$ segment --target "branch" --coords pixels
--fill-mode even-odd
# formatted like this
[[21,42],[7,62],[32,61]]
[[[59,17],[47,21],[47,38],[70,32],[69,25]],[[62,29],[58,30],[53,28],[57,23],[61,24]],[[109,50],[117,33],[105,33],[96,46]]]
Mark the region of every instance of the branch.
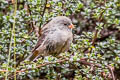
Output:
[[[14,9],[13,18],[14,16],[13,28],[11,30],[11,36],[10,43],[9,48],[10,46],[9,50],[7,62],[7,66],[6,68],[7,72],[6,70],[5,80],[9,79],[8,78],[8,70],[10,62],[10,58],[12,47],[12,41],[14,38],[14,61],[16,61],[16,47],[15,49],[16,43],[15,30],[16,18],[17,4],[17,0],[12,2],[15,2],[13,3],[14,5]],[[14,79],[16,79],[16,70],[14,73]],[[16,69],[16,65],[14,65],[15,70]]]
[[108,68],[111,74],[113,80],[116,80],[115,77],[113,69],[111,66],[107,65]]
[[[77,62],[84,65],[93,66],[93,64],[95,68],[96,67],[103,68],[98,64],[96,64],[87,62],[87,59],[89,58],[84,58],[86,59],[81,59],[77,61],[71,61],[68,59],[59,60],[55,62],[50,62],[44,63],[39,65],[34,68],[25,69],[21,70],[17,70],[16,73],[18,74],[22,72],[25,72],[31,70],[37,69],[43,67],[47,65],[53,64],[57,64],[57,63],[61,64],[67,61],[70,63]],[[0,72],[6,72],[8,70],[0,70]],[[13,77],[11,73],[9,76],[9,78],[13,78],[14,76]],[[89,59],[93,61],[95,60]],[[10,71],[9,70],[9,72],[10,72]]]
[[[92,40],[92,46],[95,46],[95,44],[99,30],[97,29],[95,32],[95,34]],[[106,11],[104,9],[100,14],[99,19],[98,17],[98,22],[101,22],[103,13]],[[89,52],[89,49],[87,49],[83,52],[87,53],[91,52],[92,48]],[[95,25],[96,26],[97,26],[96,22]],[[103,27],[105,24],[104,22]]]
[[[19,70],[16,71],[17,74],[16,75],[22,72],[24,72],[36,69],[49,65],[53,64],[57,64],[57,63],[61,64],[68,61],[70,63],[72,63],[77,62],[83,65],[92,66],[92,68],[95,67],[101,68],[103,67],[98,64],[87,62],[88,58],[84,58],[76,61],[71,61],[68,59],[59,60],[55,62],[48,62],[38,65],[34,68],[25,69]],[[108,68],[112,76],[112,79],[115,80],[115,78],[112,67],[107,65],[106,68]],[[9,74],[9,78],[13,78],[15,77],[11,74],[10,76]],[[5,72],[8,70],[0,70],[0,72]],[[88,60],[93,61],[94,61],[96,60],[90,59]],[[4,79],[3,77],[2,79]],[[9,70],[9,72],[10,72],[10,71]]]
[[43,22],[43,17],[45,13],[45,11],[47,7],[46,7],[48,0],[45,0],[45,2],[43,12],[41,15],[42,16],[42,20],[40,24],[40,28]]
[[[98,32],[99,31],[98,28],[95,32],[94,38],[93,38],[92,42],[92,46],[94,46],[97,38]],[[101,22],[103,13],[105,12],[105,10],[101,12],[99,17],[98,22]],[[95,25],[97,25],[96,23]],[[103,23],[103,25],[104,25],[104,24]]]

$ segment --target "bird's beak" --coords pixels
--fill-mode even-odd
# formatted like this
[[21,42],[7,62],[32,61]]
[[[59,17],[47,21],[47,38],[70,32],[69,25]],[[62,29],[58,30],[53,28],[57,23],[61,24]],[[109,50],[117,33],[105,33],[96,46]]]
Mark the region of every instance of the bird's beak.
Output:
[[68,26],[71,30],[72,29],[75,28],[73,24],[72,24]]

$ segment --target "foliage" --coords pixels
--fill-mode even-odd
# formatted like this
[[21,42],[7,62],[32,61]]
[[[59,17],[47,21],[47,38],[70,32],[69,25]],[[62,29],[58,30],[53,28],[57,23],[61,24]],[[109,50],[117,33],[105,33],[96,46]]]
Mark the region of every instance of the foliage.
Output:
[[[0,77],[1,79],[8,78],[16,79],[15,77],[17,74],[17,79],[22,79],[20,80],[27,79],[44,79],[53,80],[57,79],[64,80],[73,80],[71,79],[78,80],[106,80],[111,79],[113,80],[120,79],[120,67],[119,69],[120,61],[120,39],[119,35],[120,35],[119,31],[120,27],[120,1],[118,0],[108,0],[110,1],[104,0],[19,0],[16,4],[15,0],[1,0],[0,3],[0,59]],[[18,66],[16,66],[16,64],[23,60],[30,54],[32,49],[36,43],[37,41],[37,35],[36,30],[39,30],[42,25],[46,24],[50,20],[56,16],[59,16],[62,15],[70,17],[74,24],[76,28],[73,30],[74,36],[74,40],[69,51],[64,53],[61,53],[59,58],[48,56],[44,58],[39,58],[34,62],[23,62]],[[15,6],[17,3],[17,10],[15,10]],[[7,71],[7,65],[9,73],[5,74]],[[10,57],[10,61],[8,61],[9,56]],[[15,15],[14,13],[16,13],[16,17]],[[13,26],[14,24],[15,22],[15,26]],[[15,27],[15,29],[12,28]],[[8,54],[11,53],[10,55]]]

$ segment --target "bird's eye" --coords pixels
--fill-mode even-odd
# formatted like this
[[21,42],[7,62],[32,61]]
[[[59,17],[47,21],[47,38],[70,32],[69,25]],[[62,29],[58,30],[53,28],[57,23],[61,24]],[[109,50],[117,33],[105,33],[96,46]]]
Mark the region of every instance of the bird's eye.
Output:
[[64,23],[65,26],[68,26],[66,25],[68,24]]

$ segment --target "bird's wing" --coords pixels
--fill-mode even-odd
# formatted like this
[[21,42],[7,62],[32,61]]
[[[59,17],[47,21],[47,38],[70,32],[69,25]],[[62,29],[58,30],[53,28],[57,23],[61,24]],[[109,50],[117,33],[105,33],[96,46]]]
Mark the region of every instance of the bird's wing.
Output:
[[42,34],[39,38],[37,43],[34,48],[33,47],[32,53],[41,45],[45,38],[45,34]]
[[[31,61],[36,59],[38,55],[45,55],[43,56],[47,55],[51,55],[50,54],[54,56],[58,55],[58,54],[67,50],[69,46],[71,44],[67,41],[69,41],[69,37],[64,35],[66,35],[66,32],[63,31],[61,34],[61,30],[54,28],[53,30],[52,28],[50,32],[49,30],[51,29],[45,29],[44,28],[43,33],[39,39],[34,49],[28,58],[28,60],[30,60]],[[68,44],[68,47],[67,46]]]
[[39,55],[40,51],[42,52],[43,50],[42,49],[38,51],[38,49],[45,40],[45,39],[47,35],[48,33],[49,35],[49,30],[47,25],[45,25],[41,30],[41,36],[39,38],[37,43],[33,49],[31,54],[28,56],[26,60],[30,61],[29,60],[31,61],[36,59],[35,58]]
[[34,48],[33,47],[32,53],[42,44],[45,39],[46,35],[50,32],[49,31],[47,24],[46,26],[43,26],[41,30],[41,36],[39,38],[37,43]]

